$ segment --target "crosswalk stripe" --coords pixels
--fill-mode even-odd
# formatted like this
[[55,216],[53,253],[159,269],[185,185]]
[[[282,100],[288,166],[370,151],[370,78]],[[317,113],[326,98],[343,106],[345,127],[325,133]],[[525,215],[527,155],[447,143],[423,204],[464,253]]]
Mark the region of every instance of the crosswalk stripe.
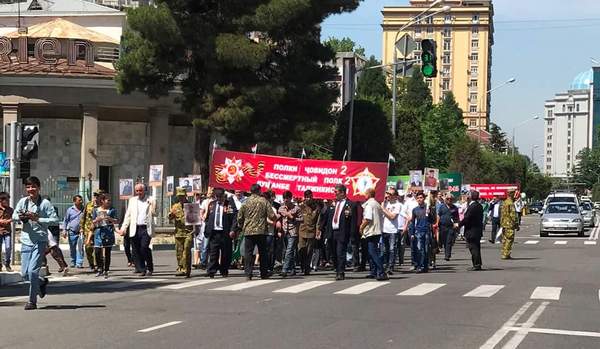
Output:
[[584,241],[584,245],[596,245],[597,243],[597,241]]
[[525,245],[530,244],[534,245],[539,243],[539,240],[529,240],[524,243]]
[[478,287],[463,295],[463,297],[475,297],[488,298],[494,295],[506,286],[504,285],[482,285]]
[[206,279],[204,280],[200,280],[174,284],[160,287],[160,289],[177,290],[178,290],[191,287],[200,286],[210,284],[217,282],[223,281],[225,279]]
[[126,281],[131,281],[137,283],[158,283],[168,281],[170,281],[170,279],[152,278],[144,278],[142,279],[134,279],[128,280]]
[[558,240],[560,241],[556,241],[555,240],[554,245],[567,245],[568,242],[563,240]]
[[365,282],[345,289],[335,292],[335,294],[357,295],[360,294],[370,291],[379,287],[389,284],[391,282],[385,282],[374,281],[370,282]]
[[300,284],[281,289],[273,291],[273,292],[278,293],[290,293],[295,294],[299,293],[319,287],[325,285],[333,283],[335,281],[311,281],[307,282],[304,282]]
[[421,284],[397,294],[400,296],[420,296],[425,295],[434,291],[446,285],[447,284],[437,283],[423,283]]
[[219,291],[237,291],[246,289],[265,285],[278,282],[282,280],[256,280],[254,281],[249,281],[235,284],[218,288],[212,289],[210,290]]
[[562,287],[536,287],[536,288],[533,292],[530,297],[530,299],[553,300],[559,300],[562,289]]

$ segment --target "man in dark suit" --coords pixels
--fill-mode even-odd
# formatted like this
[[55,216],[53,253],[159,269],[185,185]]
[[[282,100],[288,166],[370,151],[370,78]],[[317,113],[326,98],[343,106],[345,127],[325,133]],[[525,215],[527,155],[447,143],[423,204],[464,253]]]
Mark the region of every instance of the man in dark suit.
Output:
[[358,234],[357,209],[356,204],[347,198],[347,190],[345,186],[340,184],[335,187],[336,202],[328,209],[326,228],[327,235],[331,236],[335,247],[335,253],[334,262],[336,269],[336,281],[345,280],[346,255],[348,243],[352,237]]
[[209,203],[206,218],[205,237],[209,239],[208,250],[209,258],[208,256],[207,276],[213,278],[218,269],[222,277],[227,277],[232,255],[232,240],[235,234],[234,232],[237,212],[235,204],[232,200],[226,197],[224,189],[220,188],[216,188],[213,193],[216,199]]
[[468,270],[475,271],[481,270],[482,262],[481,258],[480,243],[483,233],[483,206],[478,202],[479,198],[479,192],[475,191],[470,191],[468,198],[468,206],[463,219],[458,226],[465,228],[464,234],[467,245],[472,256],[473,267]]

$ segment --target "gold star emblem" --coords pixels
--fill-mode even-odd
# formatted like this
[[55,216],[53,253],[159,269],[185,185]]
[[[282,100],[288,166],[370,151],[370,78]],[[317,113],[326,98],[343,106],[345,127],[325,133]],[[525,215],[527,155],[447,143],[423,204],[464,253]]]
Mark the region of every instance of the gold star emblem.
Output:
[[352,182],[353,192],[353,196],[366,196],[366,191],[371,188],[375,188],[380,179],[376,177],[373,173],[371,173],[367,167],[364,170],[353,177],[350,178]]

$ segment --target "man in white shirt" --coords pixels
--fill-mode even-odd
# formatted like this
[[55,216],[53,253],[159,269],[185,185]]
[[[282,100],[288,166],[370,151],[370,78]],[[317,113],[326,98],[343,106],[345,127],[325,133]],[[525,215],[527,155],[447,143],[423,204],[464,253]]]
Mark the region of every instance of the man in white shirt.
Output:
[[[402,215],[404,218],[404,234],[408,234],[408,223],[412,218],[412,214],[413,210],[419,206],[419,204],[415,198],[414,194],[411,192],[406,193],[406,199],[402,208]],[[417,267],[417,244],[416,240],[410,240],[411,259],[413,267]]]
[[401,216],[402,205],[398,200],[398,195],[395,187],[392,186],[388,188],[385,194],[385,200],[382,204],[382,209],[384,216],[382,241],[383,243],[383,258],[384,268],[388,275],[393,275],[395,263],[398,249],[399,234],[398,233],[401,229],[399,224]]
[[366,278],[375,278],[379,281],[389,280],[383,268],[383,262],[379,246],[379,242],[382,234],[383,224],[383,210],[380,204],[375,199],[375,189],[371,188],[367,190],[368,201],[363,204],[363,220],[359,229],[363,239],[366,239],[369,255],[371,267],[370,273]]
[[489,242],[491,243],[495,243],[497,231],[500,226],[501,212],[502,201],[499,196],[495,196],[490,206],[488,215],[491,219],[492,228],[490,237]]
[[145,185],[139,182],[135,187],[135,196],[129,199],[128,207],[119,234],[122,235],[127,232],[132,239],[132,245],[135,256],[136,272],[143,276],[151,276],[153,272],[153,260],[150,245],[153,234],[153,228],[156,205],[154,199],[146,195]]

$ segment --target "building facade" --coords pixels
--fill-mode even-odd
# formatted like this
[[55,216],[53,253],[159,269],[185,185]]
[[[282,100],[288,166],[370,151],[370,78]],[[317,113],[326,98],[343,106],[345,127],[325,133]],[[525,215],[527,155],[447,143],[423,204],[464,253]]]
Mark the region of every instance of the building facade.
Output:
[[[443,12],[427,19],[417,20],[404,31],[398,32],[402,27],[411,21],[432,4],[434,0],[410,0],[410,6],[383,7],[383,64],[391,64],[394,59],[396,41],[405,34],[409,34],[416,42],[416,50],[407,56],[407,60],[420,59],[420,40],[425,39],[433,39],[436,43],[436,50],[438,74],[436,78],[426,80],[432,92],[434,102],[440,101],[447,92],[452,92],[463,112],[464,122],[471,128],[487,129],[489,121],[489,111],[490,101],[488,92],[491,88],[492,47],[493,43],[493,6],[491,0],[446,0],[443,4],[452,7],[448,13]],[[403,59],[401,52],[395,51],[399,59]],[[433,8],[429,13],[440,9]]]
[[567,92],[556,94],[553,99],[546,101],[544,118],[545,122],[544,140],[544,173],[550,176],[560,178],[570,178],[577,164],[577,155],[583,148],[591,148],[593,144],[593,105],[592,101],[593,89],[593,73],[591,69],[577,75],[571,84]]

